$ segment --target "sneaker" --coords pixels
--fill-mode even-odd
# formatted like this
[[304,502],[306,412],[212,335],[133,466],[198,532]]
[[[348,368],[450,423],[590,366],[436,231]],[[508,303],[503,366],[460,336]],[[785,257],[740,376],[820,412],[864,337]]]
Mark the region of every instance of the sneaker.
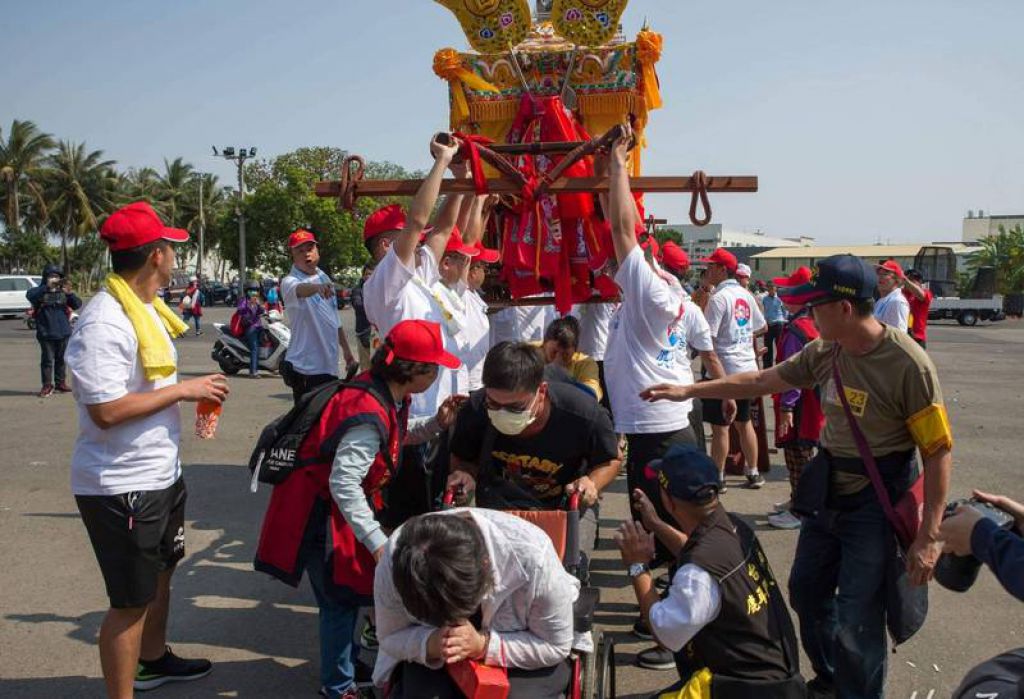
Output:
[[792,500],[788,500],[773,504],[773,513],[779,513],[786,512],[790,510],[792,506]]
[[650,641],[654,638],[647,621],[641,617],[633,624],[632,631],[633,635],[642,640]]
[[671,651],[661,646],[654,646],[638,653],[636,662],[638,666],[646,669],[667,671],[676,669],[676,665],[674,656]]
[[746,487],[750,489],[760,489],[765,485],[766,481],[760,473],[746,474]]
[[379,646],[376,630],[374,625],[367,623],[361,632],[359,644],[361,648],[372,651],[376,651]]
[[53,385],[47,384],[41,388],[38,394],[39,397],[44,398],[50,396],[54,391]]
[[792,513],[788,511],[774,513],[768,516],[767,521],[773,527],[779,529],[787,530],[800,529],[802,521]]
[[69,393],[73,391],[67,384],[62,382],[55,387],[55,390],[60,393]]
[[204,332],[200,330],[195,332],[195,336],[201,336],[203,333]]
[[151,661],[139,660],[136,675],[134,681],[134,689],[140,691],[150,690],[171,682],[196,680],[206,676],[212,671],[212,665],[209,660],[201,659],[185,659],[175,656],[168,645],[164,655],[159,659]]
[[806,683],[808,699],[835,699],[836,695],[835,689],[833,685],[819,677],[816,677]]
[[719,495],[724,494],[728,491],[728,486],[726,481],[723,477],[719,482]]
[[354,666],[355,683],[357,687],[372,687],[373,683],[372,677],[373,673],[373,667],[360,659],[356,658],[353,664]]

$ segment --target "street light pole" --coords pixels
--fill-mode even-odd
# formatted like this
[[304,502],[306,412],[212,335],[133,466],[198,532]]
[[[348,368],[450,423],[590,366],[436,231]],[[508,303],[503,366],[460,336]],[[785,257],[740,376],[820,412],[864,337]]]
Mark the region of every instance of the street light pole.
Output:
[[240,148],[236,151],[234,147],[225,147],[219,153],[216,147],[213,147],[214,156],[235,162],[237,166],[238,188],[238,196],[236,202],[236,213],[239,223],[239,286],[242,290],[246,282],[246,247],[245,220],[242,205],[244,194],[244,165],[246,161],[256,155],[256,148]]
[[197,263],[197,276],[201,285],[203,279],[202,275],[204,248],[205,222],[204,213],[204,181],[205,173],[199,173],[199,245]]

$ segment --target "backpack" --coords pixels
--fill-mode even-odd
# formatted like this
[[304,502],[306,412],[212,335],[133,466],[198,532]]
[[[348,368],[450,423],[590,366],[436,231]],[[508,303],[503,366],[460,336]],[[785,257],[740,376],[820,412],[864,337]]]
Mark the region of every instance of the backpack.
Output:
[[349,388],[365,391],[385,407],[391,402],[382,395],[378,387],[369,382],[334,380],[305,393],[293,408],[264,428],[250,457],[249,466],[251,473],[251,490],[255,493],[258,483],[277,485],[283,482],[296,470],[320,460],[319,455],[315,458],[299,459],[298,454],[307,434],[318,422],[329,401],[342,389]]
[[240,338],[244,336],[245,330],[240,313],[236,310],[232,315],[229,322],[229,333],[236,338]]

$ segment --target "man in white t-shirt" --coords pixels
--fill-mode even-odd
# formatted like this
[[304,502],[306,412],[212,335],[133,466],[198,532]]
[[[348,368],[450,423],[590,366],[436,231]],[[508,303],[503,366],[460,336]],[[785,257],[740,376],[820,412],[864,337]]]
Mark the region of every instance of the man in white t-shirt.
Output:
[[[661,270],[655,261],[647,259],[636,237],[636,225],[639,219],[635,201],[629,189],[628,150],[631,132],[614,144],[610,160],[611,187],[604,210],[609,212],[613,242],[618,268],[614,278],[622,293],[622,302],[612,319],[605,356],[605,373],[616,431],[625,435],[628,443],[627,480],[630,494],[638,487],[659,507],[658,483],[645,477],[644,467],[663,455],[673,444],[696,444],[689,418],[691,403],[682,404],[679,409],[666,409],[661,405],[644,401],[639,395],[652,382],[661,383],[666,376],[689,385],[694,381],[689,352],[691,348],[699,353],[706,368],[712,376],[725,376],[715,354],[706,319],[675,278]],[[637,661],[649,669],[673,669],[674,661],[670,652],[661,648],[645,651]],[[658,563],[668,562],[672,557],[663,546],[659,546]],[[634,520],[641,514],[633,507]],[[645,633],[639,624],[636,632]]]
[[[453,377],[452,394],[466,394],[470,389],[468,362],[480,352],[483,334],[489,329],[481,326],[477,306],[471,306],[473,300],[467,282],[470,264],[479,254],[478,247],[465,243],[459,229],[455,228],[451,233],[438,267],[438,278],[431,287],[435,298],[442,307],[444,325],[453,342],[449,350],[463,362],[461,368],[448,372]],[[486,347],[482,351],[486,356]]]
[[899,263],[891,259],[883,263],[876,265],[879,298],[875,305],[874,316],[881,322],[891,326],[903,332],[908,332],[910,313],[910,306],[902,291],[904,279],[904,273]]
[[318,386],[338,378],[339,344],[343,352],[347,368],[351,369],[356,362],[339,319],[335,288],[329,276],[318,267],[320,256],[318,242],[312,231],[300,227],[289,236],[288,245],[294,263],[290,271],[281,281],[281,292],[291,332],[291,342],[287,352],[284,378],[292,390],[295,404],[307,392]]
[[584,354],[589,356],[597,362],[602,397],[600,402],[605,408],[610,410],[610,402],[605,375],[604,359],[606,354],[611,323],[613,317],[618,307],[618,303],[606,302],[600,303],[577,304],[572,309],[571,313],[579,320],[580,326],[579,351]]
[[[751,294],[736,279],[739,266],[735,255],[719,247],[710,257],[701,260],[707,264],[707,281],[716,286],[704,311],[713,338],[715,350],[727,375],[758,370],[754,338],[767,332],[767,325],[759,305]],[[735,421],[744,458],[747,487],[758,489],[766,483],[758,470],[758,446],[756,432],[750,418],[750,400],[735,401],[735,405],[714,399],[705,399],[703,403],[705,421],[712,425],[712,457],[722,475],[723,493],[725,484],[724,469],[729,447],[729,426]]]
[[101,665],[109,697],[120,699],[131,697],[134,689],[151,689],[167,682],[198,679],[211,671],[210,661],[179,658],[165,645],[171,577],[183,555],[186,492],[179,461],[180,420],[179,401],[222,403],[229,393],[225,377],[215,374],[178,383],[176,370],[177,358],[170,334],[181,335],[188,329],[156,295],[157,289],[169,285],[176,258],[172,244],[187,241],[187,231],[165,227],[148,203],[136,202],[113,213],[102,226],[101,236],[109,246],[113,271],[102,290],[84,308],[67,349],[67,365],[73,376],[80,426],[71,461],[71,487],[103,576],[110,605],[99,631]]

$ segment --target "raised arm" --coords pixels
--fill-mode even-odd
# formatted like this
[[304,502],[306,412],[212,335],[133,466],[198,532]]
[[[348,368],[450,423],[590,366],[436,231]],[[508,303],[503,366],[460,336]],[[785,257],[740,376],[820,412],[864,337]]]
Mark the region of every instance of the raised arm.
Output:
[[[444,175],[459,147],[451,140],[452,145],[441,144],[435,136],[430,145],[431,152],[435,159],[433,166],[417,192],[410,207],[405,226],[395,241],[394,247],[399,259],[407,268],[415,267],[415,252],[420,236],[428,224],[430,215],[437,200]],[[458,209],[456,204],[446,235],[451,231]],[[445,236],[445,243],[441,245],[441,254],[447,241]],[[440,253],[435,258],[440,259]]]
[[664,400],[683,401],[694,398],[744,399],[782,392],[795,388],[782,379],[774,366],[766,370],[741,373],[714,380],[686,386],[667,384],[659,384],[648,388],[641,392],[640,397],[650,402]]
[[925,290],[923,286],[916,283],[908,278],[904,278],[903,283],[905,288],[917,299],[923,301],[926,297]]
[[629,148],[632,138],[632,130],[628,125],[624,125],[623,134],[612,146],[609,169],[610,183],[607,214],[611,225],[613,244],[617,260],[620,264],[637,245],[635,227],[638,217],[636,205],[629,186],[629,173],[628,160]]

